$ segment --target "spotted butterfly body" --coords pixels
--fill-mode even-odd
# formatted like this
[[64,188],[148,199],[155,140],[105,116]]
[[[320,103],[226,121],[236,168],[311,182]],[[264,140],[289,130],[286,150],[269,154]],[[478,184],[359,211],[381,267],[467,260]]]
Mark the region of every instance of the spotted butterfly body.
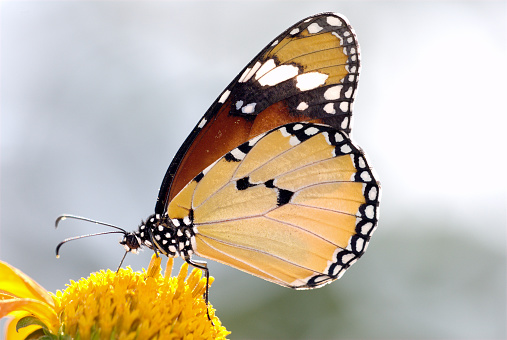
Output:
[[221,262],[278,284],[297,289],[316,288],[339,278],[364,252],[377,225],[380,187],[363,151],[350,140],[352,106],[357,86],[360,65],[359,48],[354,31],[343,16],[332,13],[322,13],[302,20],[289,28],[270,43],[248,64],[219,96],[194,128],[170,164],[161,186],[154,214],[133,233],[121,242],[130,251],[144,245],[173,257],[181,256],[193,265],[193,255]]

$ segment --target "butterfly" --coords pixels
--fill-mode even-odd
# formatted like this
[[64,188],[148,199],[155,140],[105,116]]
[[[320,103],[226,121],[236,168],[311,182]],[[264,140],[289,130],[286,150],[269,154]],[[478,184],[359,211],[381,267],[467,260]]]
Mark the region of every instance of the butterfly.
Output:
[[[273,40],[242,70],[219,96],[200,120],[177,152],[164,177],[153,214],[132,233],[111,225],[120,230],[105,233],[125,233],[121,243],[129,253],[145,246],[170,257],[180,256],[190,264],[208,271],[205,263],[195,260],[195,256],[220,262],[277,284],[296,289],[318,288],[337,279],[365,252],[371,236],[377,226],[380,195],[380,185],[363,151],[350,139],[352,111],[360,69],[360,50],[355,33],[345,17],[334,13],[322,13],[303,19],[290,27]],[[56,222],[69,217],[83,219],[72,215],[62,215]]]

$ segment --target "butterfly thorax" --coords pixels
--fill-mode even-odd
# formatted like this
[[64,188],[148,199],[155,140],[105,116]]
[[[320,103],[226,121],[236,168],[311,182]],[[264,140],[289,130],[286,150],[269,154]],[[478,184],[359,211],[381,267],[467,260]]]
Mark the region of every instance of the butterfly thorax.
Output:
[[124,245],[126,250],[135,253],[140,247],[145,246],[153,250],[157,250],[170,257],[176,257],[181,256],[186,259],[194,252],[195,242],[195,232],[192,222],[189,218],[181,219],[172,219],[167,215],[153,214],[140,224],[137,231],[125,235],[120,244]]

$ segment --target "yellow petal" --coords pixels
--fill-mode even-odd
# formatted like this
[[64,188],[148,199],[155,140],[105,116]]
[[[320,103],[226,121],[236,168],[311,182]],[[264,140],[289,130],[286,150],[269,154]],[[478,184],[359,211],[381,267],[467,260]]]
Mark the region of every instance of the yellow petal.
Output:
[[17,297],[11,294],[7,294],[0,292],[0,301],[3,300],[7,300],[12,299]]
[[46,290],[29,277],[19,270],[11,266],[4,262],[0,261],[0,293],[13,295],[19,298],[27,298],[41,301],[54,307],[54,303],[52,298]]
[[12,299],[8,299],[0,300],[0,318],[8,315],[18,311],[24,311],[28,312],[32,314],[45,324],[50,330],[58,329],[58,319],[56,313],[52,307],[47,304],[40,301],[31,299],[26,299],[14,298]]

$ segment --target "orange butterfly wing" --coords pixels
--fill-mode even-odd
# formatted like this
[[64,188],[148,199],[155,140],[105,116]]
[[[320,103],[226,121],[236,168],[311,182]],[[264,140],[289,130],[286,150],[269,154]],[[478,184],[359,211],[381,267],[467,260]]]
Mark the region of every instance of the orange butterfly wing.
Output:
[[215,260],[284,286],[300,289],[319,287],[340,277],[364,252],[378,221],[379,187],[362,151],[352,143],[346,134],[329,126],[304,122],[287,124],[260,135],[230,151],[194,178],[169,204],[168,212],[171,219],[191,221],[195,238],[192,245],[193,252],[202,257]]
[[353,30],[345,18],[333,13],[323,13],[302,20],[285,31],[264,48],[239,74],[211,106],[180,148],[168,169],[161,186],[155,212],[161,214],[165,212],[169,203],[181,189],[203,170],[222,156],[239,145],[260,134],[282,125],[293,122],[308,121],[326,124],[349,134],[353,99],[357,86],[360,65],[358,44]]

